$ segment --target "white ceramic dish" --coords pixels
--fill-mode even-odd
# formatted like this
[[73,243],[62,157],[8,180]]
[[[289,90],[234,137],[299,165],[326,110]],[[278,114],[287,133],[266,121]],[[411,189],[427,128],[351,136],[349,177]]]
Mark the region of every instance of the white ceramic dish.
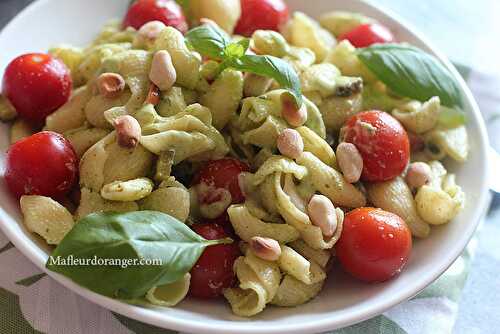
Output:
[[[458,174],[458,181],[468,195],[467,207],[454,222],[442,227],[434,228],[428,239],[415,242],[411,258],[406,268],[398,278],[382,284],[366,285],[354,281],[335,269],[320,296],[308,304],[295,308],[268,308],[260,315],[249,320],[233,316],[226,302],[209,302],[186,300],[175,308],[145,308],[133,306],[98,295],[80,287],[62,276],[49,272],[47,274],[82,296],[106,308],[132,318],[161,327],[195,333],[233,334],[238,333],[316,333],[349,325],[369,318],[413,296],[433,281],[451,265],[461,252],[472,235],[485,209],[487,196],[487,137],[483,121],[473,97],[463,81],[447,60],[419,35],[392,14],[362,0],[317,0],[313,1],[287,0],[291,8],[316,16],[329,10],[340,9],[362,12],[378,19],[392,29],[399,40],[407,41],[436,55],[449,67],[460,83],[465,99],[465,109],[469,118],[468,129],[472,148],[469,161],[462,166],[447,165]],[[0,49],[2,53],[0,60],[0,74],[11,59],[20,54],[30,51],[46,51],[49,46],[59,43],[82,45],[89,42],[107,20],[122,17],[129,0],[102,1],[98,0],[39,0],[16,17],[0,34]],[[2,177],[0,181],[0,226],[17,248],[43,270],[47,257],[47,248],[41,240],[26,231],[23,227],[17,201],[9,195]],[[0,143],[1,148],[0,167],[4,169],[5,152],[8,147],[8,127],[1,124]]]

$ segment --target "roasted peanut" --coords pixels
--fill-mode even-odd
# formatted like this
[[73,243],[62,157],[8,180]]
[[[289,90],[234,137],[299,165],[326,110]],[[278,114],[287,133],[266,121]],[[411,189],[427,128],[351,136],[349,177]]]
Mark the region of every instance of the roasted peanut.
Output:
[[117,140],[119,145],[126,148],[132,148],[136,147],[138,143],[141,136],[141,129],[140,125],[137,120],[133,117],[128,115],[124,115],[119,117],[115,120],[114,125],[117,135]]
[[359,181],[363,168],[363,160],[356,146],[351,143],[343,142],[338,145],[336,153],[337,161],[346,181],[350,183],[354,183]]
[[296,104],[295,99],[291,94],[287,93],[281,95],[282,109],[281,113],[284,120],[288,122],[291,126],[296,127],[302,126],[307,120],[307,108],[304,103],[298,108]]
[[276,240],[270,238],[258,237],[252,237],[249,243],[251,249],[256,256],[264,260],[269,261],[274,261],[278,260],[281,254],[281,248],[279,244]]
[[432,177],[432,173],[431,169],[429,165],[423,162],[415,162],[410,164],[407,173],[405,180],[410,188],[415,189],[427,184],[430,183]]
[[118,97],[122,93],[125,88],[125,81],[122,76],[116,73],[102,73],[97,79],[97,87],[100,94],[107,98],[112,99]]
[[148,94],[145,101],[145,104],[151,104],[155,105],[159,104],[160,100],[160,95],[161,93],[159,89],[155,84],[151,84],[149,89]]
[[320,228],[322,232],[325,237],[331,237],[335,232],[337,228],[337,214],[334,206],[330,199],[323,195],[314,195],[311,199],[308,204],[308,213],[312,223],[316,226]]
[[166,50],[162,50],[155,53],[153,57],[151,68],[149,75],[150,80],[162,91],[166,91],[170,89],[174,84],[177,78],[176,70],[174,68],[170,54]]
[[304,143],[302,138],[298,131],[291,129],[286,129],[280,133],[277,139],[277,146],[281,154],[292,159],[298,158],[302,153],[304,149]]

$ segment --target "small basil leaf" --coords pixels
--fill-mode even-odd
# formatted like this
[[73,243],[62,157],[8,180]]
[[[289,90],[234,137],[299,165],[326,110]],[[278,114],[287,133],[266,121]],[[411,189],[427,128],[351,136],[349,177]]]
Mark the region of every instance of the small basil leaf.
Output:
[[[56,248],[47,262],[46,267],[50,270],[64,275],[81,285],[95,292],[111,297],[126,299],[132,299],[144,296],[152,287],[177,281],[189,271],[207,246],[228,242],[225,240],[206,240],[197,234],[184,224],[172,217],[161,212],[149,211],[138,211],[121,214],[117,213],[100,213],[92,214],[80,220]],[[117,259],[132,261],[141,259],[148,260],[155,260],[161,262],[154,265],[139,264],[122,267],[118,265],[66,265],[51,260],[59,259],[69,261],[70,257],[77,261],[86,261],[94,258],[117,263]]]
[[466,124],[467,120],[465,113],[461,111],[454,109],[444,107],[443,106],[439,115],[438,120],[439,125],[444,127],[447,128],[453,128]]
[[224,51],[225,56],[231,58],[238,58],[242,57],[245,53],[245,47],[238,43],[232,43],[228,45]]
[[365,48],[359,49],[357,53],[360,60],[376,77],[389,87],[392,91],[398,95],[415,99],[423,102],[434,96],[439,96],[443,105],[451,107],[456,106],[462,106],[462,100],[459,85],[448,69],[447,69],[433,56],[417,48],[411,46],[399,44],[378,44]]
[[213,24],[204,24],[188,31],[185,37],[187,42],[193,49],[201,54],[214,59],[223,59],[225,56],[225,49],[231,44],[231,40],[228,34]]
[[286,62],[279,58],[270,56],[245,55],[231,62],[230,67],[246,72],[250,72],[259,75],[270,77],[274,79],[279,83],[281,87],[290,91],[296,99],[297,105],[302,105],[302,98],[300,81],[294,69]]
[[244,55],[248,49],[250,45],[250,39],[248,38],[243,38],[241,39],[236,43],[240,45],[244,48]]

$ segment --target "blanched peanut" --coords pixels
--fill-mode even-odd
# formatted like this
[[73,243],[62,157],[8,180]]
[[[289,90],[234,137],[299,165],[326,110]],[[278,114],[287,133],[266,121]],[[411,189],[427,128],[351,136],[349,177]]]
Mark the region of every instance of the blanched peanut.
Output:
[[99,93],[105,97],[110,99],[118,97],[122,93],[125,88],[125,81],[122,76],[116,73],[102,73],[97,79],[97,86]]
[[162,50],[155,53],[153,57],[151,68],[149,76],[150,80],[162,91],[166,91],[170,89],[176,81],[177,77],[176,71],[173,65],[171,57],[169,53],[164,50]]
[[158,37],[161,32],[166,26],[163,22],[159,21],[150,21],[143,25],[138,31],[138,35],[141,40],[146,41],[154,41]]
[[159,104],[160,100],[160,95],[161,93],[159,89],[155,84],[151,84],[149,89],[148,94],[145,101],[146,104],[151,104],[155,105]]
[[322,232],[325,237],[331,237],[335,232],[337,228],[337,214],[334,206],[330,199],[323,195],[314,195],[311,199],[308,205],[308,213],[312,223],[316,226],[320,228]]
[[303,125],[307,120],[307,109],[304,103],[298,108],[292,95],[288,93],[281,94],[282,110],[281,114],[283,118],[287,122],[294,127],[298,127]]
[[132,148],[136,147],[141,136],[141,128],[137,120],[133,117],[128,115],[118,117],[115,121],[114,124],[117,134],[117,140],[119,145],[126,148]]
[[205,17],[201,17],[203,18],[200,18],[200,24],[205,25],[203,24],[210,25],[216,28],[220,28],[220,26],[213,20]]
[[304,143],[302,138],[298,131],[291,129],[285,129],[280,134],[277,139],[277,146],[281,154],[292,159],[298,158],[302,153],[304,149]]
[[346,181],[350,183],[354,183],[359,181],[363,168],[363,160],[358,150],[355,145],[351,143],[343,142],[338,145],[336,153],[337,161]]
[[281,248],[279,244],[276,240],[270,238],[258,237],[252,237],[249,243],[251,249],[256,256],[264,260],[269,261],[274,261],[278,260],[281,254]]
[[432,177],[432,173],[431,169],[429,165],[423,162],[416,162],[410,164],[407,172],[406,179],[405,177],[407,183],[410,188],[418,188],[429,183]]

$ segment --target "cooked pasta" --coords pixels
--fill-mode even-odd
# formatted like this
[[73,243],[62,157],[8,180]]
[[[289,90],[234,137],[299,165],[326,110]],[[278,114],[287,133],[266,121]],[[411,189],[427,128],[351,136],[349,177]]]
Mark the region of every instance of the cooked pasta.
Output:
[[417,101],[412,101],[403,105],[398,109],[394,109],[392,113],[394,117],[398,119],[405,127],[407,129],[417,134],[420,134],[428,131],[434,128],[437,123],[441,109],[439,97],[434,97],[423,104]]
[[369,200],[376,206],[388,211],[394,213],[403,218],[411,230],[414,236],[422,238],[427,236],[430,232],[430,227],[418,214],[416,204],[410,189],[403,179],[399,177],[393,180],[379,183],[370,184],[366,186]]
[[335,45],[336,41],[334,37],[326,30],[325,30],[315,21],[303,13],[296,12],[293,17],[287,28],[288,32],[285,32],[285,35],[289,34],[288,38],[291,43],[296,46],[308,48],[314,52],[316,56],[316,60],[319,62],[323,61],[326,57],[330,49]]
[[155,305],[162,306],[171,307],[176,305],[183,300],[186,296],[189,290],[191,275],[188,273],[186,273],[183,278],[176,282],[164,285],[153,287],[146,295],[146,299],[151,303]]
[[282,224],[268,223],[261,220],[252,215],[246,206],[242,205],[232,205],[227,210],[231,223],[238,235],[245,241],[249,241],[252,237],[257,236],[269,237],[283,243],[287,243],[299,239],[299,233],[296,228],[287,224]]
[[333,168],[325,164],[318,158],[309,152],[304,152],[298,160],[296,161],[301,165],[307,168],[309,175],[314,186],[322,193],[331,199],[334,204],[346,207],[360,207],[365,205],[366,199],[364,195],[355,187],[347,182],[340,173]]
[[232,288],[224,290],[224,295],[231,305],[233,312],[237,315],[249,317],[257,314],[263,311],[267,303],[272,301],[278,290],[281,278],[281,274],[278,265],[275,263],[259,259],[248,251],[246,256],[238,258],[233,266],[240,283],[238,288]]
[[465,204],[465,195],[459,186],[455,183],[455,175],[449,174],[439,161],[433,161],[429,163],[432,173],[432,178],[430,183],[419,188],[415,197],[416,204],[419,215],[429,224],[438,225],[447,223],[453,219],[461,210]]
[[24,223],[27,229],[43,237],[48,244],[58,244],[71,229],[73,227],[74,223],[73,217],[69,211],[59,203],[48,197],[31,195],[33,196],[23,196],[20,201],[21,210],[24,216]]

